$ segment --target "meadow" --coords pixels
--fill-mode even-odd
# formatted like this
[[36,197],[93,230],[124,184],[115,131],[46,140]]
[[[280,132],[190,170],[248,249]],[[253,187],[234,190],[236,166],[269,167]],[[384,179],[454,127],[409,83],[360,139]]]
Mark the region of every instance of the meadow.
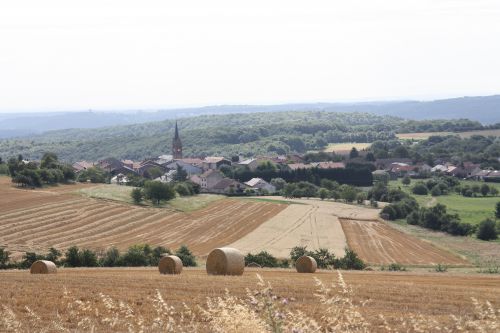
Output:
[[[133,202],[131,197],[131,193],[134,187],[110,184],[101,184],[81,189],[75,192],[85,197],[100,199],[104,199],[127,203],[132,204]],[[178,196],[166,203],[162,203],[159,207],[163,207],[184,212],[191,212],[203,208],[216,201],[224,198],[224,196],[211,194],[197,194],[199,195],[184,197]],[[141,206],[153,206],[151,202],[147,201],[142,201]]]
[[[426,195],[412,195],[422,207],[428,207],[440,203],[446,205],[448,213],[458,214],[463,222],[474,224],[478,224],[487,218],[494,218],[495,204],[500,201],[500,197],[487,196],[483,197],[480,193],[478,197],[466,197],[451,191],[449,194],[435,197],[432,197],[430,194]],[[412,179],[412,183],[408,186],[403,185],[400,178],[396,181],[390,181],[389,185],[392,187],[398,187],[406,192],[411,194],[411,188],[418,180]],[[477,185],[481,186],[484,182],[476,181],[462,180],[461,184],[470,186]],[[500,184],[496,183],[486,183],[490,186],[495,186],[500,192]]]

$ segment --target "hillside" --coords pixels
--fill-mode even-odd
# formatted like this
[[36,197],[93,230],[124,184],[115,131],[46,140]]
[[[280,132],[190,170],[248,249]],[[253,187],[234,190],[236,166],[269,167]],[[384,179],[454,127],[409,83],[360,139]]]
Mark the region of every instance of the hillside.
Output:
[[370,113],[378,115],[398,116],[403,118],[416,120],[431,119],[449,119],[466,118],[488,124],[500,122],[500,95],[492,96],[467,97],[428,101],[381,101],[350,103],[314,103],[267,105],[220,105],[203,107],[154,110],[116,110],[104,112],[100,111],[53,112],[0,114],[0,138],[5,138],[38,134],[48,131],[72,128],[96,128],[120,125],[125,125],[204,115],[216,115],[242,113],[302,111],[355,112]]
[[[370,142],[395,138],[395,132],[442,131],[459,131],[484,129],[480,123],[467,120],[415,121],[389,116],[380,116],[364,113],[339,113],[323,111],[295,112],[284,112],[248,113],[233,115],[207,115],[178,119],[185,156],[222,155],[226,156],[237,155],[303,153],[309,150],[323,150],[329,143],[348,142]],[[108,157],[125,158],[137,160],[170,153],[173,133],[174,119],[155,122],[90,129],[68,129],[49,132],[24,138],[0,140],[0,157],[5,159],[20,154],[29,159],[39,159],[44,152],[53,151],[63,160],[71,162],[84,159],[95,160]]]

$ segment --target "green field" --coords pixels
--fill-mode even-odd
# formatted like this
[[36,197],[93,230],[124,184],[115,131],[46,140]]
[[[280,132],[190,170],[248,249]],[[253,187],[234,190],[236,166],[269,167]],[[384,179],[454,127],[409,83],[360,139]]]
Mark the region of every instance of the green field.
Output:
[[[477,224],[487,218],[494,218],[494,212],[496,203],[500,201],[500,197],[493,197],[489,196],[485,197],[480,196],[475,198],[464,197],[464,196],[454,193],[449,193],[451,194],[436,197],[432,197],[430,194],[426,196],[420,195],[413,195],[420,205],[426,207],[439,203],[446,205],[448,213],[455,213],[459,215],[462,221],[473,224]],[[399,178],[399,180],[390,182],[388,186],[395,187],[399,187],[406,192],[411,194],[411,188],[416,181],[412,179],[412,183],[408,186],[404,186]],[[462,184],[472,185],[477,184],[482,185],[484,182],[474,181],[462,181]],[[488,183],[488,185],[497,187],[500,192],[500,184],[496,183]]]
[[[105,184],[107,185],[98,185],[94,187],[82,189],[77,192],[78,194],[89,197],[123,202],[133,204],[130,193],[134,187],[127,186],[113,185]],[[223,198],[225,196],[209,194],[199,194],[199,195],[183,197],[178,196],[174,199],[160,206],[161,207],[168,208],[185,212],[191,212],[202,208],[213,202]],[[150,201],[144,201],[143,205],[151,206]]]

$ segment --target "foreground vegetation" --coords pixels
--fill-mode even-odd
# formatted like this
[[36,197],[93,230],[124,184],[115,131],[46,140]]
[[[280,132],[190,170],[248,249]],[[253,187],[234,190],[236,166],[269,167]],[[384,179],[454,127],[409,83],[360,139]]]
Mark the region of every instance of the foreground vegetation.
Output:
[[[452,332],[497,332],[499,319],[498,300],[490,297],[498,293],[497,280],[487,277],[452,276],[447,274],[413,275],[406,273],[354,273],[338,271],[326,274],[300,274],[284,270],[260,270],[259,274],[247,273],[240,277],[207,276],[204,270],[186,270],[179,276],[164,276],[155,271],[142,269],[126,270],[115,269],[101,270],[72,269],[50,276],[31,276],[25,272],[0,272],[6,285],[0,292],[0,298],[5,299],[0,310],[0,330],[45,332],[60,331],[107,332],[111,331],[144,332],[242,332],[427,332],[439,331]],[[43,302],[35,300],[32,294],[44,290]]]

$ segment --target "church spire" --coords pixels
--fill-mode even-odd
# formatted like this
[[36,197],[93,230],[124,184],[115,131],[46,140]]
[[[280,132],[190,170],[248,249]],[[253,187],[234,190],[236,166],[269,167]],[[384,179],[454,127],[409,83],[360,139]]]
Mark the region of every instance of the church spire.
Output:
[[175,128],[175,132],[174,137],[172,143],[172,151],[173,159],[182,159],[182,144],[180,139],[177,121],[176,120]]
[[176,120],[175,127],[175,134],[174,139],[181,139],[179,138],[178,125]]

